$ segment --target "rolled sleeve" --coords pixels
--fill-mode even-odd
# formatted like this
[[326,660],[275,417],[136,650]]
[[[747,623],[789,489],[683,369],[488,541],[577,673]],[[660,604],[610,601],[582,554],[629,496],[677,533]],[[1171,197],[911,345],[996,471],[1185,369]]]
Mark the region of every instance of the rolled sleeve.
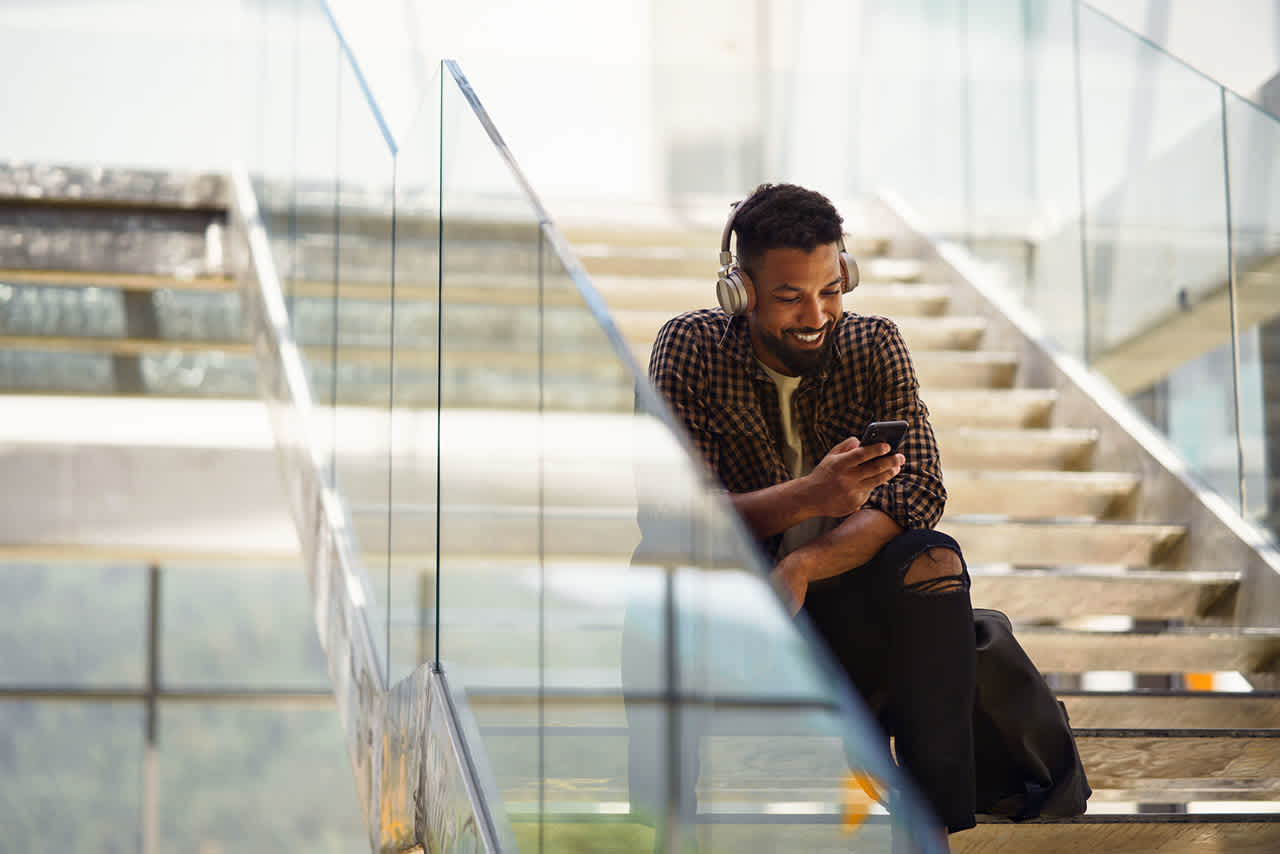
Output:
[[894,479],[874,490],[864,506],[880,510],[893,519],[904,529],[929,529],[936,525],[944,511],[947,495],[942,479],[938,450],[927,408],[919,396],[919,384],[906,346],[896,325],[884,319],[877,337],[871,380],[875,397],[881,402],[879,417],[883,420],[904,420],[910,426],[898,450],[906,459],[901,470]]

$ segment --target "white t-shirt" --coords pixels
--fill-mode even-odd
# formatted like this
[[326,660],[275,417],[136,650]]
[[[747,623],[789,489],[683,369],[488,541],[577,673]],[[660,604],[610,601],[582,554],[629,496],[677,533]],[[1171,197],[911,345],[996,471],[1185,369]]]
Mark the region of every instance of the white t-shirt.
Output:
[[[811,471],[814,464],[803,447],[802,437],[793,420],[792,398],[802,379],[784,375],[759,362],[777,388],[781,419],[783,459],[793,478],[802,477]],[[792,551],[834,527],[836,521],[823,517],[812,517],[793,526],[784,532],[776,557],[780,559]]]

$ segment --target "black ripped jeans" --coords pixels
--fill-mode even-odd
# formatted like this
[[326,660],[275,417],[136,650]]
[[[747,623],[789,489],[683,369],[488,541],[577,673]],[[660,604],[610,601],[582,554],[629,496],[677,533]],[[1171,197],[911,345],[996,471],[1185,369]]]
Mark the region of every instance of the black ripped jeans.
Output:
[[957,542],[946,534],[931,530],[908,530],[892,540],[868,563],[828,580],[809,585],[803,608],[887,735],[894,738],[897,760],[911,775],[938,817],[953,832],[974,826],[975,780],[972,722],[975,685],[975,641],[967,567],[960,576],[946,576],[909,585],[904,580],[914,559],[937,547],[953,551],[965,565]]
[[[804,609],[888,737],[893,735],[897,757],[948,831],[957,831],[974,826],[975,779],[972,726],[975,672],[975,637],[969,594],[969,577],[958,545],[950,536],[931,530],[908,530],[889,542],[871,561],[841,575],[809,586]],[[656,625],[647,634],[632,627],[624,632],[623,680],[629,730],[629,783],[633,815],[651,814],[660,825],[665,798],[667,728],[665,706],[641,700],[653,688],[660,647],[654,645]],[[684,783],[677,799],[682,822],[696,823],[697,806],[692,783],[699,774],[698,745],[700,737],[714,729],[713,715],[700,707],[679,708],[680,776]],[[904,579],[913,560],[936,548],[951,550],[960,558],[962,573],[907,586]],[[655,850],[660,850],[661,835],[655,837]]]

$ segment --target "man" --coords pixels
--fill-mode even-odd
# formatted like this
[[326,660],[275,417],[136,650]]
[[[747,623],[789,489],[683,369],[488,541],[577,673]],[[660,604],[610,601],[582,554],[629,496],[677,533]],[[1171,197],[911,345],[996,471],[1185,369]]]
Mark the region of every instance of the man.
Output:
[[[649,373],[766,554],[776,557],[773,579],[796,611],[802,607],[894,742],[898,759],[911,774],[949,832],[974,826],[974,773],[971,718],[974,693],[974,635],[967,571],[955,540],[933,530],[946,500],[935,440],[906,346],[892,321],[843,312],[842,295],[856,284],[856,264],[843,252],[842,219],[825,196],[796,186],[765,184],[736,207],[725,230],[720,290],[722,308],[688,312],[669,321],[660,331],[651,356]],[[860,448],[858,438],[872,421],[904,420],[910,425],[897,454],[884,444]],[[737,266],[727,256],[730,231],[737,232]]]

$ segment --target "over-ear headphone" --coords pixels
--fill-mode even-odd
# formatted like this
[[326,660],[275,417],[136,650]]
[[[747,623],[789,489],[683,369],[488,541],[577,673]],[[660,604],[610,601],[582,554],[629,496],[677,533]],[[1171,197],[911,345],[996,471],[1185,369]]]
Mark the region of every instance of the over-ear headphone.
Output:
[[[755,308],[755,290],[749,276],[735,261],[730,251],[730,243],[734,219],[744,200],[734,203],[723,231],[719,256],[720,266],[716,286],[717,299],[722,309],[732,316],[744,315]],[[856,260],[847,252],[842,234],[838,237],[837,245],[843,293],[848,293],[859,284],[860,274]]]

